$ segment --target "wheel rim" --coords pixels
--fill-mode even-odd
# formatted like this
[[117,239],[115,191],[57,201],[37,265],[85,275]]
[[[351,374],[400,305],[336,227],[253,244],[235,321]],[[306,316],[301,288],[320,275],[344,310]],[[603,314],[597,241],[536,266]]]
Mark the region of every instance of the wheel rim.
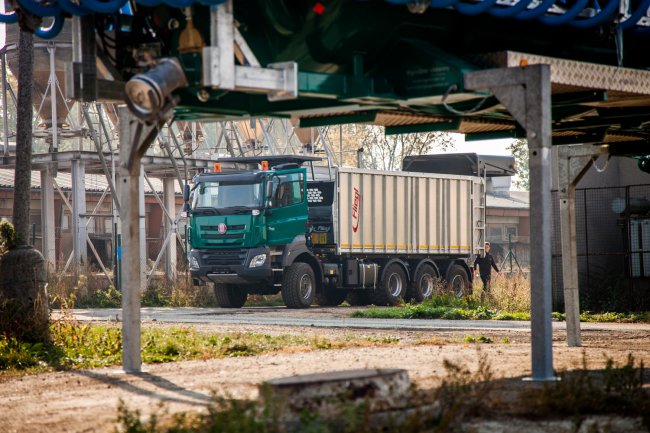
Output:
[[310,298],[313,288],[312,280],[308,274],[303,274],[303,276],[301,277],[299,285],[300,295],[305,300]]
[[387,286],[389,294],[394,297],[401,296],[403,284],[402,279],[398,273],[392,273],[389,277]]
[[465,282],[462,276],[460,275],[455,275],[452,280],[451,285],[452,292],[458,297],[462,297],[464,295],[465,289]]
[[421,277],[420,282],[420,288],[422,296],[426,298],[432,295],[434,286],[434,281],[433,277],[429,274],[425,274]]

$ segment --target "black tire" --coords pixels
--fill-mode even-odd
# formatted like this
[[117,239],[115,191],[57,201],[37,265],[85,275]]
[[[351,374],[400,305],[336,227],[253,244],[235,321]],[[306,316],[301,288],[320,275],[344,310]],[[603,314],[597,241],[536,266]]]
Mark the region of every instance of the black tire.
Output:
[[352,306],[366,306],[372,303],[371,294],[370,290],[353,290],[349,292],[349,293],[346,299],[348,303]]
[[467,296],[471,294],[469,279],[467,273],[463,267],[459,265],[452,265],[449,270],[447,277],[446,287],[447,291],[457,297],[462,297]]
[[396,263],[392,263],[385,269],[382,275],[382,279],[379,285],[372,294],[372,302],[376,305],[387,305],[391,306],[398,305],[403,300],[406,295],[407,287],[407,281],[405,273],[402,267]]
[[429,264],[424,264],[418,268],[413,285],[410,289],[409,294],[410,299],[418,303],[431,298],[433,294],[437,277],[437,274],[434,268]]
[[348,294],[346,290],[329,289],[325,289],[324,293],[318,293],[316,296],[316,303],[321,306],[337,306],[344,302]]
[[285,270],[283,278],[282,288],[281,292],[284,303],[288,308],[308,308],[312,303],[314,299],[316,290],[316,284],[313,270],[307,263],[295,262]]
[[215,282],[214,289],[215,296],[219,306],[223,308],[241,308],[246,302],[248,294],[245,288],[240,286],[217,284]]

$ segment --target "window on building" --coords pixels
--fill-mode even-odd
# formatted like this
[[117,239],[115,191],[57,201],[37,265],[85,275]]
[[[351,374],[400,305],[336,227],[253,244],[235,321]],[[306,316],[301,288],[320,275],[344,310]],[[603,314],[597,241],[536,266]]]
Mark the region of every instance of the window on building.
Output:
[[502,239],[502,226],[498,225],[491,225],[487,227],[487,240],[490,241],[495,241],[500,242]]
[[515,226],[506,226],[505,229],[505,238],[509,240],[509,236],[512,236],[513,241],[517,236],[517,227]]

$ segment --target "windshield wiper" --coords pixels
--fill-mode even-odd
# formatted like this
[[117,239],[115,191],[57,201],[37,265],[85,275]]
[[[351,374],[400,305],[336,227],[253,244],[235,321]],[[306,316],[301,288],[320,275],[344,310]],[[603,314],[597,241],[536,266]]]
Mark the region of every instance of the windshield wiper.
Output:
[[251,211],[251,208],[247,206],[228,206],[230,207],[221,208],[221,212],[222,211],[230,213],[239,214],[246,213]]
[[222,215],[222,214],[219,210],[215,208],[203,207],[198,207],[200,208],[195,208],[191,210],[191,213],[195,215]]

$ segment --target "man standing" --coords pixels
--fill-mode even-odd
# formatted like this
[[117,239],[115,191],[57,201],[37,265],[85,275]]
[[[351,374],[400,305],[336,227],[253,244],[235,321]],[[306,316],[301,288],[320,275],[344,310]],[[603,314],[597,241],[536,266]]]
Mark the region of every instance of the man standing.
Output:
[[485,246],[485,252],[483,257],[477,256],[474,265],[474,273],[478,266],[480,277],[483,283],[483,289],[481,295],[481,301],[483,302],[485,295],[489,295],[492,267],[499,274],[500,272],[496,264],[494,259],[490,253],[490,243],[486,241]]

